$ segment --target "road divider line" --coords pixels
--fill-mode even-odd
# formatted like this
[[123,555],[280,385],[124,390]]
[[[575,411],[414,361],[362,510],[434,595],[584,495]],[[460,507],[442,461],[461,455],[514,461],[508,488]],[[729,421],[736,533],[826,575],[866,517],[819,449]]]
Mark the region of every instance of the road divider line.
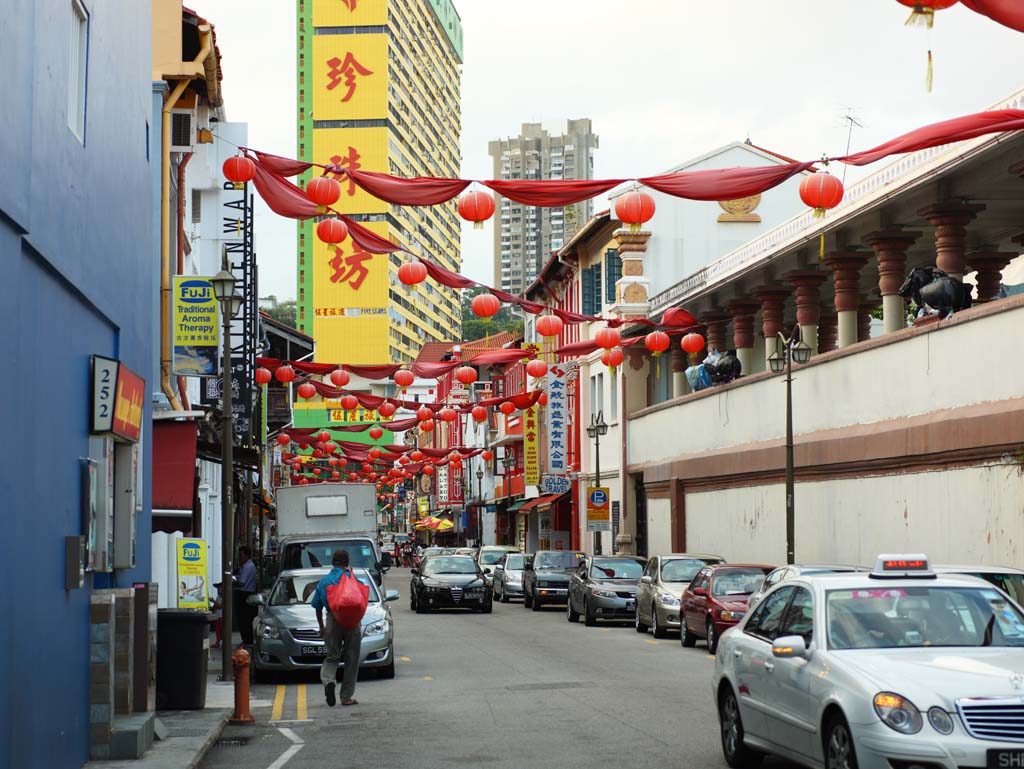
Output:
[[432,676],[424,676],[423,679],[425,681],[432,681],[434,680]]
[[307,684],[301,684],[298,686],[297,697],[297,707],[296,718],[301,721],[307,719]]
[[281,719],[283,712],[283,708],[286,691],[285,685],[279,684],[276,689],[272,710],[271,721],[276,721]]
[[649,639],[645,639],[645,642],[652,645],[658,645],[658,641]]
[[411,662],[411,658],[407,656],[400,656],[399,659],[401,662],[405,662],[406,663]]

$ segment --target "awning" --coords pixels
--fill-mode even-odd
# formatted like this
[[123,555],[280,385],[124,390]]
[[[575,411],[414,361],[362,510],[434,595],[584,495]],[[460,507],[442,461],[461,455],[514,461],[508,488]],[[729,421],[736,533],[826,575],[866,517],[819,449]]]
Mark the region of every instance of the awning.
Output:
[[522,508],[526,504],[532,500],[521,499],[507,506],[506,512],[515,512]]
[[541,511],[545,510],[566,494],[551,494],[549,495],[543,495],[533,499],[525,501],[517,510],[517,512],[524,513],[535,511]]
[[193,421],[155,421],[153,425],[152,507],[155,515],[192,515],[195,494],[196,444],[199,423]]
[[[259,470],[259,455],[254,449],[242,447],[235,445],[233,449],[233,464],[235,468],[246,468],[254,470]],[[222,460],[222,450],[220,442],[197,441],[197,447],[200,458],[219,464]]]

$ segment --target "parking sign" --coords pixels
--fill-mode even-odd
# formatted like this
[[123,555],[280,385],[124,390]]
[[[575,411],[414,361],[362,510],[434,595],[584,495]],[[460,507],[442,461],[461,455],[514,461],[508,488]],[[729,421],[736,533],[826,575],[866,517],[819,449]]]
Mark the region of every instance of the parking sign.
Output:
[[609,505],[610,496],[608,487],[598,487],[590,486],[587,493],[587,531],[609,531],[611,527]]

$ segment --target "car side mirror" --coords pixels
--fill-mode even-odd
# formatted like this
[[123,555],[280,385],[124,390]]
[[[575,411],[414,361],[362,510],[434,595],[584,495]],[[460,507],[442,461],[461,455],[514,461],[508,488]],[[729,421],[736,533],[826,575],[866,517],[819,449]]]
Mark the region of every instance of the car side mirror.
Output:
[[419,569],[415,568],[411,568],[411,573],[414,577],[415,576],[419,575]]
[[264,597],[262,593],[257,593],[247,597],[246,602],[248,605],[255,606],[261,606],[265,605]]
[[489,574],[493,571],[489,568],[484,568],[483,571],[484,574]]
[[395,590],[387,590],[385,593],[385,602],[390,602],[399,600],[400,596],[399,591]]
[[640,581],[644,584],[649,585],[653,583],[653,580],[651,576],[647,575],[643,576],[642,576]]
[[385,572],[389,570],[390,566],[387,562],[383,561],[379,561],[376,565],[376,569],[381,572]]
[[708,592],[706,588],[702,587],[696,587],[693,591],[694,595],[699,596],[707,596]]
[[774,657],[781,658],[810,658],[810,653],[806,647],[806,643],[803,637],[794,635],[777,638],[772,645],[772,653]]

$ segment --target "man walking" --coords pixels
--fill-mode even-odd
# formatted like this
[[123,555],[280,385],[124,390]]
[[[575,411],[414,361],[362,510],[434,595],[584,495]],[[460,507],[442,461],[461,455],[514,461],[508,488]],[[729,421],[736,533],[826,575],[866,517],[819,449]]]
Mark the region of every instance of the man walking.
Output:
[[[336,677],[339,661],[345,662],[340,697],[343,707],[359,704],[353,697],[359,668],[362,628],[360,622],[352,629],[345,628],[338,624],[328,606],[327,587],[338,584],[345,573],[354,579],[355,575],[349,567],[349,554],[345,549],[334,551],[332,558],[332,571],[318,582],[311,604],[315,610],[321,637],[325,640],[326,656],[321,667],[321,680],[324,686],[326,703],[332,707],[336,705]],[[323,613],[327,609],[326,629]]]
[[257,607],[248,604],[248,598],[257,592],[257,573],[255,565],[251,558],[251,549],[243,544],[238,551],[238,561],[237,574],[234,578],[234,583],[237,588],[235,605],[238,619],[238,625],[243,645],[252,647],[254,642],[254,632],[253,623],[258,612]]

